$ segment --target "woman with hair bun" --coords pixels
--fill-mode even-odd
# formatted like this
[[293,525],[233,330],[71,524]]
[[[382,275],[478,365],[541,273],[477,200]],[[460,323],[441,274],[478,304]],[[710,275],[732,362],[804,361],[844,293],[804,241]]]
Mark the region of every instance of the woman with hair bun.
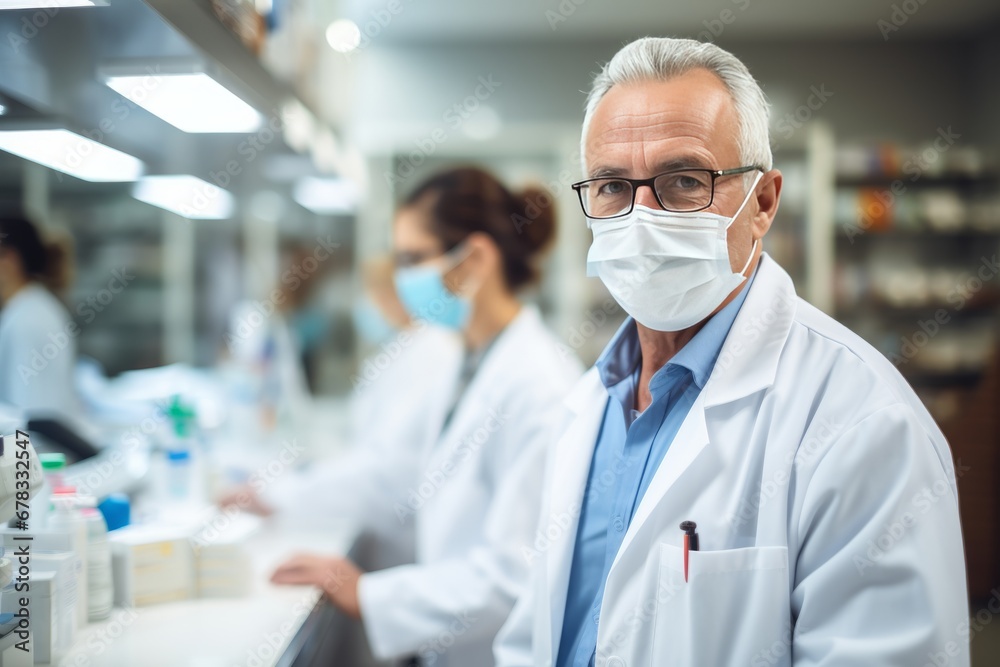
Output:
[[[534,552],[545,455],[552,443],[545,426],[559,412],[563,398],[582,371],[578,360],[546,329],[536,308],[521,304],[517,294],[539,280],[538,263],[555,238],[555,215],[551,207],[537,206],[537,191],[513,193],[487,171],[467,166],[438,174],[417,187],[399,207],[393,228],[396,291],[416,326],[436,325],[457,331],[465,345],[462,366],[416,378],[407,391],[409,412],[418,405],[429,436],[407,443],[421,453],[419,467],[407,471],[402,489],[382,489],[399,497],[389,515],[356,517],[366,524],[391,526],[412,518],[416,536],[414,563],[365,574],[347,558],[299,555],[281,566],[272,578],[279,583],[319,585],[338,609],[361,620],[372,652],[380,660],[415,658],[421,665],[491,665],[493,639],[527,582],[528,554]],[[387,401],[383,418],[392,420],[397,408]]]
[[73,380],[78,329],[61,302],[52,293],[66,287],[69,271],[64,248],[57,243],[45,241],[31,221],[18,217],[0,217],[0,350],[0,402],[21,409],[27,416],[76,417],[80,412]]

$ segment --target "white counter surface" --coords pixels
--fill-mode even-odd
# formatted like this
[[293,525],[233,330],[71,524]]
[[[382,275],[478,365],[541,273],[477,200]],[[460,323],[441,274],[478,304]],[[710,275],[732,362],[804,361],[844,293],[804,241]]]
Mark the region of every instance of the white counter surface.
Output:
[[266,522],[264,528],[251,539],[254,570],[253,590],[249,596],[237,598],[198,599],[125,610],[116,608],[109,619],[88,625],[78,631],[74,647],[58,664],[68,667],[269,667],[275,663],[319,598],[319,590],[309,587],[271,585],[268,580],[275,567],[293,553],[305,551],[329,554],[346,554],[356,534],[349,525],[323,533],[286,532]]

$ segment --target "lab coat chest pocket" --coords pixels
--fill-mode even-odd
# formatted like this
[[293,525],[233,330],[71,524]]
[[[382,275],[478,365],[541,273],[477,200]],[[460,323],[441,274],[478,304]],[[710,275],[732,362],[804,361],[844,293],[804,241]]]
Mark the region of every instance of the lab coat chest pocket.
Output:
[[683,552],[680,547],[663,543],[659,545],[659,589],[665,593],[659,596],[654,623],[652,665],[710,665],[717,667],[791,664],[791,636],[789,604],[787,547],[776,546],[690,552],[688,582],[684,578]]

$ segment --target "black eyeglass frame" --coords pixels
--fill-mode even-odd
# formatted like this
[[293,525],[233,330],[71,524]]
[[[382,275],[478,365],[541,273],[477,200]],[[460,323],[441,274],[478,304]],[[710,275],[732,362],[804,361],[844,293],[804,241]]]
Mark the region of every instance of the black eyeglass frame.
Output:
[[[721,177],[751,172],[755,170],[765,173],[764,167],[757,165],[721,170],[714,170],[702,168],[692,168],[674,169],[658,174],[646,179],[635,179],[617,176],[597,177],[583,180],[572,184],[571,188],[577,192],[581,207],[586,216],[593,219],[612,219],[628,215],[634,210],[636,195],[640,186],[648,186],[652,192],[657,202],[664,210],[672,212],[685,213],[701,211],[710,207],[714,201],[715,188],[716,180]],[[708,203],[700,208],[679,210],[670,208],[664,205],[654,185],[655,180],[663,176],[685,172],[703,172],[711,175],[710,194]],[[628,182],[632,189],[631,203],[627,210],[611,216],[594,216],[589,214],[584,199],[583,188],[590,182],[615,180]]]

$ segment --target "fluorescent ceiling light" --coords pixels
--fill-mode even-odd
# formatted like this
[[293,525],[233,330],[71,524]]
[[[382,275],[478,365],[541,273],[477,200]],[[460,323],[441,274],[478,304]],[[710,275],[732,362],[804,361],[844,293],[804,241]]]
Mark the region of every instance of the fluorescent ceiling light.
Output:
[[0,115],[2,115],[6,113],[7,109],[7,107],[1,103],[0,104]]
[[105,6],[107,3],[102,0],[0,0],[0,10],[13,9],[46,9],[76,7]]
[[355,212],[357,205],[358,193],[354,183],[345,179],[332,179],[312,177],[306,177],[297,182],[293,191],[293,197],[300,205],[320,215],[337,214],[349,214]]
[[162,175],[145,177],[135,184],[132,197],[149,204],[170,211],[189,219],[227,219],[231,217],[235,207],[234,197],[227,191],[194,176],[184,175]]
[[64,129],[44,129],[40,130],[0,130],[0,149],[66,174],[91,182],[124,182],[135,181],[141,176],[144,166],[140,160],[132,156]]
[[257,110],[205,73],[189,73],[167,74],[150,69],[149,73],[134,75],[110,76],[105,79],[106,85],[136,104],[185,132],[192,133],[242,133],[253,132],[262,126],[263,118]]

